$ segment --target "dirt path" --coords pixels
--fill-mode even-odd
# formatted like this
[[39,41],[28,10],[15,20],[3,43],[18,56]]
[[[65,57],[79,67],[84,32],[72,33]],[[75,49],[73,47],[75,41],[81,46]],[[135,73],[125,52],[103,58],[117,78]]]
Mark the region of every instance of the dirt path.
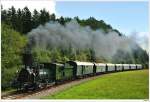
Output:
[[87,81],[95,79],[100,76],[93,76],[95,77],[90,77],[83,79],[72,81],[71,82],[56,86],[57,87],[52,87],[49,89],[38,92],[31,95],[28,95],[24,97],[21,98],[23,99],[40,99],[42,97],[49,95],[55,94],[57,92],[64,90],[73,86],[78,85]]

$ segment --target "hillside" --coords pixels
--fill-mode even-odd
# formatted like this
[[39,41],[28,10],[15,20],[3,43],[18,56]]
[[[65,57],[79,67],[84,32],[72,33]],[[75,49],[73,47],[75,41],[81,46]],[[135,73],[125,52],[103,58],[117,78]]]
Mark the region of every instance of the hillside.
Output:
[[[44,9],[39,11],[35,10],[32,12],[26,7],[22,9],[15,9],[15,7],[12,7],[6,10],[2,8],[1,10],[2,30],[2,80],[2,90],[6,90],[6,89],[10,88],[10,84],[14,78],[16,74],[16,70],[19,70],[23,64],[22,59],[22,53],[26,53],[26,48],[33,56],[33,62],[36,62],[32,65],[36,65],[36,63],[45,62],[64,62],[70,60],[88,61],[92,62],[115,63],[138,63],[142,64],[146,68],[148,65],[148,53],[141,48],[136,43],[132,43],[132,38],[128,42],[129,39],[120,32],[114,28],[110,24],[104,23],[106,22],[102,20],[98,20],[92,16],[87,19],[81,19],[78,17],[71,18],[67,17],[63,17],[57,18],[55,14],[49,14],[49,12]],[[119,49],[124,45],[125,40],[126,47],[123,46],[123,49]]]
[[106,74],[94,80],[83,83],[84,84],[77,85],[63,91],[56,93],[55,94],[50,96],[44,97],[44,99],[148,99],[148,70],[140,70],[138,71],[131,71],[115,73],[110,74]]

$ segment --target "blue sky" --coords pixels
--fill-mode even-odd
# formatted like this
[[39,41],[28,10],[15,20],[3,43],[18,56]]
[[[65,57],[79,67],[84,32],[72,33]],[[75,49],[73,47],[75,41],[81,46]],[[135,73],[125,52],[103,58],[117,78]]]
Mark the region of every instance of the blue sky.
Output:
[[55,8],[57,13],[61,16],[69,17],[73,17],[77,16],[80,18],[85,19],[91,16],[92,16],[99,20],[103,20],[107,23],[113,25],[111,26],[126,34],[127,35],[128,35],[133,32],[148,32],[148,2],[144,1],[144,2],[122,2],[102,2],[98,1],[90,2],[84,2],[75,1],[71,2],[65,1],[58,1],[57,3],[56,1],[56,6]]

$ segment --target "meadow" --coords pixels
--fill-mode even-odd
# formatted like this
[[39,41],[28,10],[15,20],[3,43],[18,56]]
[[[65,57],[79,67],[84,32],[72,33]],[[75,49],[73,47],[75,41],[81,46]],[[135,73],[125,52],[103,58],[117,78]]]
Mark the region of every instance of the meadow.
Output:
[[137,71],[130,71],[114,73],[102,75],[95,79],[96,80],[88,81],[83,83],[64,90],[60,92],[55,93],[52,95],[47,96],[41,98],[48,99],[148,99],[149,94],[148,89],[149,91],[148,79],[149,81],[149,75],[148,70],[139,70]]

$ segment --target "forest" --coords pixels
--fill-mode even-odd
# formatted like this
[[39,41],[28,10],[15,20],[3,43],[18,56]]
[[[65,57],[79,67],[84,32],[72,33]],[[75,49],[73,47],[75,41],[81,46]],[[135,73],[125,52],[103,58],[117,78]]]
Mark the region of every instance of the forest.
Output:
[[[98,20],[93,17],[89,17],[88,19],[81,19],[77,16],[73,18],[66,17],[60,16],[62,17],[57,18],[55,14],[50,14],[47,10],[43,9],[39,11],[35,9],[32,13],[28,8],[29,7],[25,7],[22,9],[15,9],[13,6],[7,10],[3,9],[2,5],[1,8],[1,22],[2,20],[1,29],[1,61],[2,65],[1,68],[2,74],[2,79],[1,83],[2,87],[2,91],[10,88],[10,85],[14,78],[16,74],[16,71],[20,69],[21,68],[23,64],[22,59],[22,54],[29,43],[28,34],[30,32],[34,29],[41,25],[45,25],[46,23],[50,21],[57,22],[63,26],[65,26],[67,22],[69,22],[74,19],[78,22],[79,25],[83,27],[88,26],[94,31],[100,29],[108,35],[110,30],[117,33],[120,37],[125,35],[117,29],[113,28],[110,24],[106,24],[103,20]],[[68,49],[54,48],[48,48],[48,50],[44,50],[40,48],[33,46],[32,47],[31,52],[32,52],[34,59],[35,62],[64,62],[70,60],[89,61],[94,62],[125,63],[139,63],[143,64],[145,68],[148,68],[148,53],[140,47],[139,48],[139,45],[137,49],[133,49],[132,54],[132,58],[128,56],[131,55],[122,51],[118,51],[118,54],[113,56],[113,60],[108,60],[105,58],[100,58],[96,57],[95,52],[92,48],[82,49],[83,50],[77,49],[76,54],[72,53],[73,47],[70,46]]]

